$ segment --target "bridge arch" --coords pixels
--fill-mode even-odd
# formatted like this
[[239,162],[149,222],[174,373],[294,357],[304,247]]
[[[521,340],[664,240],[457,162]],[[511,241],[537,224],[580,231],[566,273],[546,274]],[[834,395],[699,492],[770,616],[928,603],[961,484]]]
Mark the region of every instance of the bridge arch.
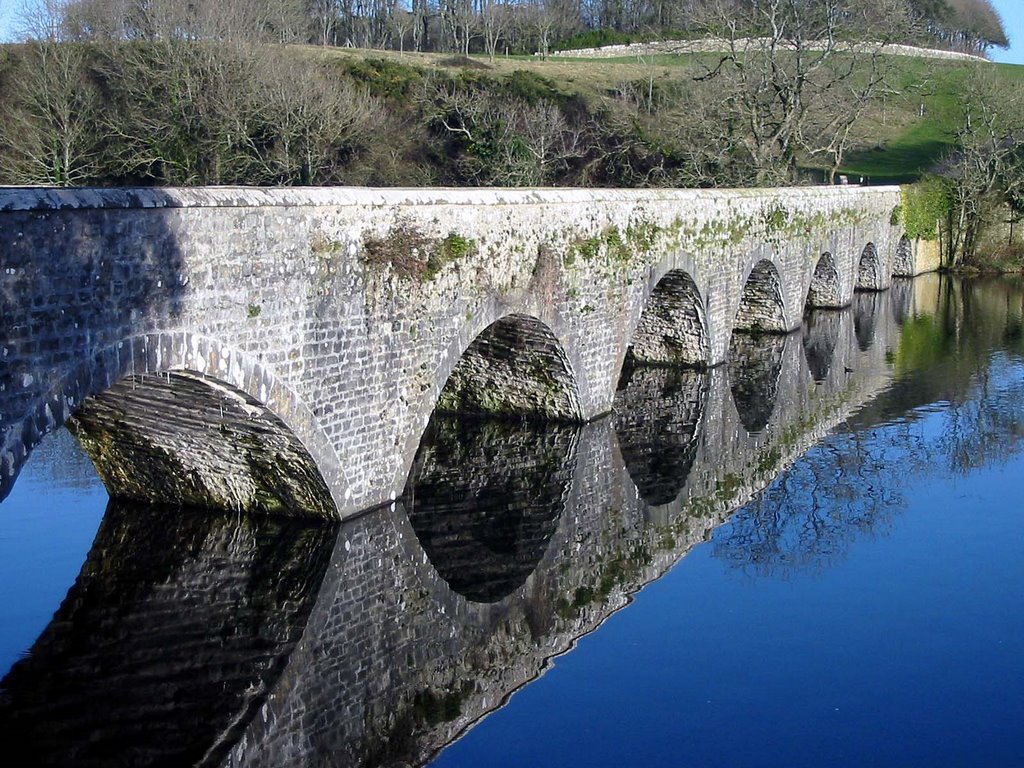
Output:
[[825,252],[820,257],[817,263],[806,294],[805,309],[840,308],[844,305],[842,294],[840,275],[834,259],[830,252]]
[[262,511],[337,519],[349,485],[333,447],[320,430],[315,415],[273,373],[247,355],[207,337],[183,333],[153,333],[133,336],[111,345],[61,379],[37,405],[4,435],[6,449],[0,465],[0,493],[6,495],[35,445],[51,430],[68,423],[93,461],[112,496],[249,511]]
[[544,322],[529,314],[511,313],[492,322],[468,345],[446,377],[435,407],[438,412],[540,418],[563,421],[582,421],[583,413],[573,368],[559,340]]
[[733,334],[727,368],[731,393],[740,423],[749,434],[760,434],[767,426],[775,410],[778,398],[788,336],[777,334],[767,334],[759,336]]
[[858,347],[861,352],[867,352],[874,343],[876,332],[876,326],[880,319],[880,310],[881,298],[877,292],[869,292],[856,295],[853,307],[854,311],[854,330]]
[[786,334],[789,330],[781,278],[774,263],[768,259],[761,259],[755,263],[746,276],[742,293],[732,328],[735,332],[760,334]]
[[707,367],[710,357],[710,339],[704,302],[694,279],[686,269],[675,268],[662,275],[648,296],[631,341],[629,349],[634,360],[641,363],[675,365],[687,367]]
[[868,291],[879,291],[884,290],[884,279],[883,268],[877,248],[873,242],[869,242],[864,248],[858,262],[856,286],[857,290]]
[[[434,413],[464,413],[508,418],[543,419],[567,422],[582,422],[585,418],[581,400],[578,372],[585,369],[574,348],[557,335],[551,325],[525,308],[512,309],[493,301],[484,311],[470,317],[440,355],[437,369],[414,406],[397,473],[392,479],[392,498],[397,498],[405,487],[423,436]],[[555,316],[554,325],[562,325],[561,318]]]
[[913,246],[909,237],[904,233],[898,242],[895,252],[893,264],[893,275],[900,277],[912,277],[916,273],[913,256]]

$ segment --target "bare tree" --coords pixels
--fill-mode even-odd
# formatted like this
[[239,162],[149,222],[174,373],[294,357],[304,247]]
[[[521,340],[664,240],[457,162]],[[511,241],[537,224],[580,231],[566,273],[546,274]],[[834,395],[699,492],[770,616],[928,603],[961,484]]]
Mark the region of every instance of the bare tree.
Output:
[[479,0],[480,28],[484,44],[484,48],[489,57],[490,61],[494,61],[498,44],[504,34],[505,26],[508,20],[508,0]]
[[[705,34],[722,39],[726,52],[699,75],[699,80],[711,83],[729,117],[722,123],[731,131],[737,130],[755,183],[760,186],[795,182],[801,151],[816,152],[835,144],[836,132],[842,133],[850,121],[817,121],[818,128],[832,128],[825,136],[811,136],[815,104],[834,100],[848,91],[852,101],[866,101],[874,97],[884,81],[877,76],[878,45],[860,42],[866,40],[885,42],[896,37],[905,21],[900,0],[759,0],[751,4],[734,0],[708,0],[698,23]],[[866,61],[871,67],[870,77],[850,91]]]
[[0,146],[7,147],[0,155],[0,169],[5,177],[17,183],[68,186],[84,184],[96,168],[98,138],[94,129],[99,97],[94,86],[83,77],[84,52],[80,46],[43,40],[31,43],[28,49],[28,59],[15,86],[14,108],[0,126]]
[[952,263],[956,265],[960,260],[974,256],[981,232],[1000,207],[1021,200],[1024,195],[1024,93],[1018,88],[1009,87],[988,68],[977,67],[971,82],[972,86],[963,96],[961,123],[957,131],[957,147],[949,163],[949,172],[953,179]]

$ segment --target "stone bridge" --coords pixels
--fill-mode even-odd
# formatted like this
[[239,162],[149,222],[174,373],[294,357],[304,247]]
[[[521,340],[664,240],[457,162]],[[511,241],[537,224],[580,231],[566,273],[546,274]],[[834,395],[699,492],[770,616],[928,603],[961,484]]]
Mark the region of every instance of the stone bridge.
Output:
[[743,333],[783,335],[799,327],[806,307],[847,307],[859,291],[884,291],[894,276],[920,272],[916,248],[893,223],[899,188],[836,187],[732,191],[251,189],[107,190],[0,189],[0,499],[8,493],[31,450],[46,433],[67,422],[89,453],[112,496],[341,518],[399,497],[424,431],[434,410],[499,414],[585,423],[611,409],[624,365],[663,364],[704,368],[742,359]]
[[[244,766],[420,764],[531,680],[698,544],[742,505],[757,510],[759,492],[819,440],[849,419],[885,424],[893,411],[865,409],[893,382],[892,360],[904,354],[906,320],[936,314],[944,295],[931,275],[884,293],[859,293],[850,309],[810,313],[802,333],[750,340],[744,359],[706,371],[641,366],[622,378],[611,416],[585,424],[530,425],[492,420],[435,420],[428,429],[405,488],[395,502],[336,525],[270,516],[169,515],[112,502],[79,578],[46,631],[0,685],[0,730],[15,757],[39,765],[108,765],[112,753],[155,764]],[[865,534],[898,510],[898,500],[887,494],[869,515],[860,508],[878,499],[841,462],[845,453],[822,450],[800,460],[819,477],[819,494],[845,499],[859,513],[820,540],[796,545],[786,530],[763,525],[759,541],[738,524],[736,534],[716,539],[715,547],[736,567],[798,568],[823,552],[835,557],[847,535]],[[930,400],[918,385],[897,412]],[[938,322],[956,325],[955,302],[948,300]],[[823,527],[797,515],[790,522],[800,530]],[[893,462],[891,489],[906,467]]]

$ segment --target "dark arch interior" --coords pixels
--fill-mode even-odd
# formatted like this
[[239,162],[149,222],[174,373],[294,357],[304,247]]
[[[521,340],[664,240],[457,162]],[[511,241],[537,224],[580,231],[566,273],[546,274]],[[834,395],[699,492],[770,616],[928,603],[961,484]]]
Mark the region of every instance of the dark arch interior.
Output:
[[787,332],[780,278],[773,264],[767,260],[762,260],[755,265],[746,281],[734,324],[734,331],[744,333],[757,333],[783,334]]
[[816,266],[807,295],[805,308],[837,308],[842,306],[842,300],[839,274],[831,254],[826,252],[820,258]]
[[440,395],[436,408],[439,413],[481,414],[528,417],[574,421],[582,419],[576,386],[567,357],[550,329],[537,319],[523,315],[510,315],[490,325],[469,346],[450,375]]
[[330,558],[338,528],[330,522],[263,515],[248,516],[207,510],[173,510],[132,502],[111,500],[81,573],[54,617],[24,658],[0,682],[0,731],[8,764],[43,766],[176,765],[218,764],[255,714],[280,675],[304,629]]
[[454,591],[475,602],[497,602],[521,587],[543,557],[563,513],[575,465],[580,428],[567,424],[536,424],[489,419],[461,419],[435,414],[423,437],[402,497],[413,529],[435,569]]
[[854,324],[855,334],[859,349],[863,352],[869,350],[875,340],[875,328],[879,315],[881,300],[881,295],[875,291],[856,295],[853,307],[854,315]]
[[894,280],[890,290],[890,299],[893,318],[897,324],[902,325],[911,311],[913,295],[913,279],[904,278]]
[[624,378],[616,395],[614,425],[625,465],[642,499],[651,506],[660,506],[674,501],[684,488],[696,457],[709,388],[709,375],[704,371],[673,368],[638,367]]
[[805,357],[809,370],[814,381],[820,383],[826,380],[831,369],[836,348],[841,334],[843,321],[848,311],[820,309],[805,313],[803,326],[802,341]]
[[880,290],[881,278],[881,266],[876,246],[872,243],[868,243],[865,247],[858,263],[857,286],[859,290],[875,291]]
[[309,453],[287,426],[266,407],[239,389],[198,373],[179,371],[156,374],[129,376],[102,393],[86,398],[67,423],[93,462],[111,497],[240,511],[332,518],[338,517],[329,489]]
[[767,426],[777,401],[787,336],[775,335],[751,336],[733,334],[730,345],[728,369],[731,391],[741,423],[749,433],[759,433]]
[[650,296],[636,329],[630,349],[631,358],[639,363],[700,367],[708,365],[708,340],[703,304],[698,290],[692,278],[682,270],[674,270],[665,275],[659,282]]
[[894,276],[907,277],[912,277],[915,272],[913,258],[912,243],[908,236],[902,235],[896,249],[893,267],[893,272]]

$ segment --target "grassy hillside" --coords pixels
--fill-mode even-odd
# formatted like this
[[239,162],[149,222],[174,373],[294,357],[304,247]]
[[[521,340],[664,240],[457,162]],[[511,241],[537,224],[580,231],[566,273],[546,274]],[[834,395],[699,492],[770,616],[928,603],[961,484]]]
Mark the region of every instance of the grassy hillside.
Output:
[[[852,178],[865,176],[873,183],[903,183],[913,181],[935,168],[953,148],[953,128],[960,118],[958,95],[971,85],[971,66],[961,62],[893,56],[892,94],[886,97],[882,106],[865,119],[861,131],[863,136],[841,169]],[[314,49],[314,55],[347,60],[386,59],[402,67],[445,71],[454,76],[466,71],[485,72],[499,80],[525,70],[546,80],[561,93],[581,96],[596,109],[604,99],[613,98],[622,83],[648,81],[657,86],[680,81],[696,65],[713,66],[718,57],[708,54],[611,58],[551,58],[543,60],[536,56],[484,57],[453,57],[440,54],[423,54],[335,49]],[[991,64],[1010,87],[1024,87],[1024,65]],[[810,170],[821,167],[809,159],[802,164]]]
[[[683,186],[754,182],[734,159],[730,175],[715,177],[714,147],[693,130],[692,75],[717,61],[716,54],[589,59],[462,56],[299,46],[225,47],[126,43],[99,45],[65,45],[46,51],[14,46],[0,47],[0,184],[281,184]],[[962,63],[891,56],[890,93],[857,122],[842,171],[875,182],[912,180],[936,165],[950,149],[952,128],[958,119],[958,96],[970,87],[971,69]],[[1024,85],[1024,67],[993,65],[1012,88]],[[826,163],[820,156],[797,158],[806,175],[820,177]],[[701,163],[712,171],[703,175],[692,170]]]

